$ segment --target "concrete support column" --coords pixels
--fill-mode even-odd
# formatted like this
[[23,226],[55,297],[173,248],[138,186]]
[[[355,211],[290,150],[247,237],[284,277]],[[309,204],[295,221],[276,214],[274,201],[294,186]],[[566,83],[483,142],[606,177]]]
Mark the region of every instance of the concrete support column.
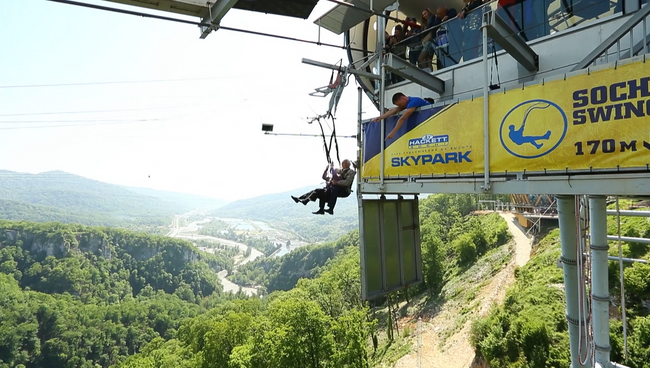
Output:
[[[580,365],[579,350],[586,351],[586,339],[582,339],[582,349],[580,349],[580,341],[579,336],[581,324],[582,323],[579,319],[579,312],[580,304],[578,296],[578,287],[583,287],[578,282],[576,232],[577,234],[575,205],[576,205],[575,196],[562,195],[558,197],[558,208],[560,232],[561,250],[561,260],[563,265],[565,290],[567,303],[567,311],[566,316],[568,323],[572,368],[585,367],[591,367],[591,359],[588,359],[585,365]],[[587,302],[583,299],[583,305]]]
[[607,221],[606,204],[606,196],[589,196],[590,220],[590,238],[591,260],[592,300],[592,311],[593,329],[595,348],[595,356],[596,362],[608,367],[610,363],[609,322],[609,310],[608,265]]

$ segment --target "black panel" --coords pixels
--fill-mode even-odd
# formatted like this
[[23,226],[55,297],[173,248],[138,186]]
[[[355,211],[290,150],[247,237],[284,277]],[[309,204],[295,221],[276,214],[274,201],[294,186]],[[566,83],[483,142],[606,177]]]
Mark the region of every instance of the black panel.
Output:
[[259,12],[286,16],[307,19],[319,0],[239,0],[234,8]]

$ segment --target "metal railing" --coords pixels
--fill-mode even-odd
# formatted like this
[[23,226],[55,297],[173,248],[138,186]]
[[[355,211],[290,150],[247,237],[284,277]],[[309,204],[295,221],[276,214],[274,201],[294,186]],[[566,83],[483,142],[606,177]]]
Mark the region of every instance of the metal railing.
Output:
[[[419,55],[422,51],[422,40],[427,34],[432,34],[431,45],[435,52],[433,65],[438,69],[444,68],[474,59],[482,55],[482,45],[480,28],[482,12],[491,10],[507,22],[512,29],[527,42],[587,23],[622,11],[622,0],[613,1],[609,0],[583,1],[575,3],[571,0],[525,0],[502,8],[497,1],[492,1],[481,6],[466,14],[464,18],[455,17],[433,27],[423,30],[419,33],[404,39],[391,48],[391,52],[398,54],[404,54],[404,48],[408,48],[408,60],[415,65]],[[490,52],[502,49],[490,41],[488,45]]]

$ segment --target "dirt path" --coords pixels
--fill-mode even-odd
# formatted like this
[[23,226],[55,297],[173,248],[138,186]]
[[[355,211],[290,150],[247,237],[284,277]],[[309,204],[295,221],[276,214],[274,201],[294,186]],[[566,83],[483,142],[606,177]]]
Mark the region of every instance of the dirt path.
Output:
[[[444,326],[448,326],[459,312],[458,310],[449,310],[443,306],[440,313],[434,318],[422,324],[422,331],[421,363],[420,367],[433,368],[443,367],[448,368],[466,368],[471,367],[475,357],[474,350],[468,341],[471,327],[471,318],[466,322],[460,330],[446,340],[444,346],[440,345],[441,339],[437,332]],[[524,231],[517,225],[514,215],[507,213],[500,213],[506,222],[515,242],[515,254],[511,262],[492,278],[491,282],[483,288],[476,298],[479,303],[475,316],[485,316],[494,302],[499,303],[503,302],[507,288],[514,283],[514,266],[524,266],[530,258],[532,240],[526,236]],[[395,368],[413,368],[418,366],[417,338],[414,338],[414,346],[410,354],[403,357],[396,363]]]

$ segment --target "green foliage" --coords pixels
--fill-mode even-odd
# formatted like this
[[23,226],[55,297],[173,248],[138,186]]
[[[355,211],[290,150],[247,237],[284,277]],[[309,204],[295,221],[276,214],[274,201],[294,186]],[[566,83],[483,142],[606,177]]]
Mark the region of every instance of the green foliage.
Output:
[[471,342],[479,354],[483,356],[491,367],[568,367],[569,361],[565,352],[569,350],[568,341],[562,336],[566,329],[566,322],[564,318],[564,292],[559,286],[563,279],[562,270],[556,267],[556,261],[559,257],[558,243],[559,231],[554,231],[538,246],[535,257],[525,266],[517,271],[515,284],[507,293],[504,305],[493,308],[487,318],[473,323],[471,334]]
[[[368,322],[367,310],[362,307],[360,299],[359,256],[357,247],[347,246],[332,259],[320,268],[316,277],[312,279],[301,279],[297,287],[289,292],[277,291],[262,300],[254,299],[223,303],[207,313],[185,321],[179,329],[173,344],[169,343],[188,365],[182,367],[202,368],[213,367],[243,368],[282,367],[290,368],[319,367],[366,368],[368,364],[366,349],[369,333],[374,327],[374,323]],[[171,349],[160,343],[150,350],[151,343],[139,354],[130,358],[118,367],[132,367],[126,363],[136,362],[147,368],[156,357],[167,357],[172,354]]]
[[436,294],[440,292],[449,278],[474,264],[478,258],[493,249],[508,242],[510,238],[506,222],[497,214],[473,216],[469,214],[477,208],[480,196],[462,195],[445,195],[439,194],[427,197],[420,202],[421,237],[423,264],[423,274],[426,286],[432,293]]
[[[184,319],[196,316],[205,311],[201,304],[208,302],[213,305],[234,298],[231,294],[221,295],[216,273],[223,265],[219,257],[198,253],[192,245],[185,241],[119,230],[52,223],[41,224],[37,223],[0,221],[0,366],[51,367],[106,367],[118,363],[127,356],[140,352],[147,343],[157,338],[172,339]],[[133,366],[185,366],[181,346],[161,342],[160,346],[173,353],[153,356],[141,361],[134,361]]]
[[[214,271],[233,268],[226,249],[212,256],[200,253],[188,242],[119,230],[71,225],[0,222],[0,360],[0,365],[34,367],[178,367],[182,368],[217,367],[239,368],[286,367],[368,367],[367,346],[374,340],[376,351],[390,352],[393,358],[409,349],[397,333],[393,345],[380,346],[376,331],[378,321],[371,318],[361,299],[359,233],[354,230],[335,242],[303,247],[280,258],[259,260],[241,267],[233,276],[236,281],[263,285],[270,294],[261,299],[236,300],[234,296],[222,296]],[[428,288],[473,294],[446,284],[464,269],[482,268],[477,277],[485,278],[494,271],[483,265],[483,258],[502,258],[505,246],[494,249],[508,240],[507,228],[499,216],[470,216],[478,196],[432,196],[423,200],[422,233],[425,276]],[[532,330],[524,320],[517,328],[517,337],[526,342],[545,337],[545,330],[536,324]],[[458,243],[474,250],[468,254],[457,247]]]
[[[557,268],[556,263],[560,256],[559,233],[557,228],[544,238],[535,250],[535,254],[526,266],[516,270],[516,283],[508,290],[504,305],[492,309],[487,317],[472,326],[471,341],[478,354],[482,355],[491,367],[569,367],[570,359],[567,323],[564,316],[565,300],[562,269]],[[643,302],[650,299],[650,266],[643,264],[625,264],[624,276],[628,322],[628,359],[624,364],[631,367],[646,367],[650,357],[650,323]],[[623,328],[620,320],[612,318],[610,324],[611,358],[615,361],[623,362]],[[626,236],[649,236],[650,223],[644,218],[621,218],[621,235]],[[609,262],[610,295],[619,295],[619,266],[617,262]],[[648,257],[647,247],[643,250],[633,244],[623,244],[623,256]],[[608,218],[608,231],[615,234],[617,227],[615,218]],[[610,255],[618,255],[618,245],[613,241],[610,246]]]
[[8,275],[0,275],[0,309],[11,312],[0,315],[0,335],[6,338],[0,338],[0,361],[13,366],[21,364],[30,367],[79,367],[94,363],[104,367],[114,364],[127,355],[139,352],[146,343],[157,337],[173,338],[183,318],[195,316],[202,311],[196,304],[187,303],[160,291],[149,297],[140,296],[123,300],[120,304],[107,304],[98,300],[87,304],[66,294],[62,295],[49,295],[33,291],[22,291],[16,281]]
[[631,267],[629,267],[624,270],[624,283],[627,300],[634,303],[640,304],[642,300],[650,300],[650,265],[646,264],[636,263]]
[[80,225],[65,225],[54,223],[39,224],[35,223],[0,221],[0,269],[5,273],[12,274],[18,278],[22,287],[47,293],[69,293],[88,300],[94,298],[120,300],[128,295],[135,296],[146,286],[150,286],[154,291],[161,290],[169,294],[189,288],[193,295],[207,296],[220,289],[215,272],[232,267],[232,260],[223,256],[200,253],[187,241],[138,233],[134,233],[119,229],[91,228]]
[[453,241],[451,246],[455,253],[458,257],[458,264],[461,266],[465,266],[469,265],[476,259],[477,251],[476,247],[470,234],[463,234],[457,238]]

